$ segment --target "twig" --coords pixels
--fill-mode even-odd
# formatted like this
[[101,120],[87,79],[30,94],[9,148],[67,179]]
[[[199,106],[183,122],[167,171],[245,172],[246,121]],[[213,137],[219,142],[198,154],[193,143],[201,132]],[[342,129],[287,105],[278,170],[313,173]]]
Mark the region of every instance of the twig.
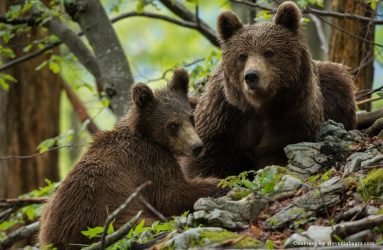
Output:
[[98,242],[94,244],[89,247],[85,248],[87,250],[97,250],[101,249],[102,250],[111,245],[119,240],[127,234],[128,234],[131,229],[136,224],[140,217],[143,211],[139,211],[133,218],[129,220],[129,222],[124,225],[120,228],[110,235],[108,235],[104,241],[104,245],[102,245],[102,242]]
[[163,222],[168,222],[167,218],[160,212],[156,209],[149,203],[147,201],[142,195],[138,195],[140,196],[138,197],[143,204],[154,214]]
[[377,101],[383,99],[383,97],[382,97],[378,96],[380,97],[375,97],[367,99],[357,102],[357,105],[361,105],[363,104],[372,102]]
[[28,17],[22,17],[14,19],[10,19],[5,17],[6,16],[0,16],[0,23],[2,23],[14,25],[26,24],[30,26],[36,25],[37,23],[35,19]]
[[24,206],[33,204],[37,204],[46,203],[48,199],[47,197],[40,197],[38,198],[16,198],[4,199],[0,199],[0,208],[7,208],[13,206]]
[[8,219],[9,216],[16,211],[17,211],[18,208],[16,207],[11,207],[0,213],[0,223]]
[[383,85],[379,87],[371,90],[364,90],[363,93],[359,94],[358,92],[357,95],[356,100],[359,100],[363,98],[363,97],[370,96],[372,94],[381,90],[383,90]]
[[196,16],[196,15],[181,4],[179,2],[171,0],[160,0],[162,4],[163,4],[170,10],[175,14],[181,18],[186,21],[197,23],[198,31],[214,45],[218,47],[219,45],[218,39],[215,30],[212,28],[205,22]]
[[108,216],[106,220],[104,226],[104,230],[101,239],[101,249],[105,249],[106,243],[106,237],[108,228],[111,222],[124,210],[125,210],[132,200],[134,200],[139,194],[142,189],[151,184],[151,181],[147,181],[136,188],[136,190],[127,198],[123,204],[122,204]]
[[87,130],[88,130],[90,134],[94,134],[98,132],[99,130],[97,126],[94,122],[89,115],[85,106],[80,99],[71,88],[67,83],[63,82],[63,87],[67,95],[67,96],[71,103],[78,117],[82,124],[83,122],[89,121],[87,125]]
[[[141,13],[135,12],[129,12],[121,14],[109,20],[113,23],[115,23],[126,18],[133,17],[146,17],[155,19],[159,19],[165,21],[184,27],[190,28],[198,30],[198,27],[195,22],[184,21],[175,19],[164,15],[160,15],[155,13],[145,12]],[[24,62],[41,55],[48,51],[49,51],[62,44],[63,42],[59,41],[51,44],[41,49],[19,57],[2,65],[0,68],[0,72],[5,70],[20,63]],[[78,32],[76,36],[82,36],[85,34],[82,32]],[[217,45],[218,47],[218,42]]]
[[333,229],[335,234],[341,237],[347,236],[361,231],[367,229],[369,229],[383,224],[383,214],[379,214],[381,215],[372,215],[357,221],[347,222],[335,225]]
[[70,148],[83,147],[87,145],[85,144],[81,144],[79,145],[66,145],[62,146],[52,147],[47,150],[46,151],[33,154],[29,155],[12,155],[1,157],[0,156],[0,161],[3,160],[20,159],[27,159],[42,155],[54,150],[59,150],[65,148]]
[[13,244],[23,239],[27,238],[38,231],[39,229],[39,221],[38,221],[36,222],[35,222],[26,226],[22,227],[11,233],[7,236],[4,240],[0,241],[0,249],[6,249],[10,248]]
[[366,128],[370,126],[378,119],[382,117],[383,117],[383,108],[377,110],[376,111],[368,112],[357,114],[357,127],[358,129],[362,129]]
[[[343,13],[331,11],[326,11],[308,7],[300,11],[304,14],[306,14],[311,13],[325,17],[330,17],[351,19],[363,22],[370,22],[370,18],[350,13]],[[253,3],[248,1],[240,0],[231,0],[234,2],[261,9],[269,11],[271,13],[275,13],[277,9],[270,6],[262,5],[257,3]],[[383,20],[375,19],[374,19],[373,23],[378,25],[379,24],[383,24]]]

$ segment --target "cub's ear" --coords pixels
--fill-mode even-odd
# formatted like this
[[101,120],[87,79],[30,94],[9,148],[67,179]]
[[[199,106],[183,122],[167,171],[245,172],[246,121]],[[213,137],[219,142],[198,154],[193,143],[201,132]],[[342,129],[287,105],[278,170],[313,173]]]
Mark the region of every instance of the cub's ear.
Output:
[[136,106],[142,109],[143,108],[148,104],[154,101],[154,97],[153,93],[150,88],[146,85],[142,83],[141,83],[134,85],[132,91],[132,98]]
[[189,76],[188,72],[184,69],[183,68],[179,68],[177,69],[176,69],[172,78],[168,85],[169,89],[179,92],[183,93],[183,94],[187,95],[188,91],[189,80]]
[[243,27],[243,25],[234,12],[230,11],[223,11],[218,17],[217,23],[217,27],[218,33],[222,41],[227,41],[235,32]]
[[293,2],[291,1],[288,1],[284,2],[278,7],[274,22],[276,24],[284,26],[290,30],[295,32],[296,31],[300,28],[301,12],[297,5]]

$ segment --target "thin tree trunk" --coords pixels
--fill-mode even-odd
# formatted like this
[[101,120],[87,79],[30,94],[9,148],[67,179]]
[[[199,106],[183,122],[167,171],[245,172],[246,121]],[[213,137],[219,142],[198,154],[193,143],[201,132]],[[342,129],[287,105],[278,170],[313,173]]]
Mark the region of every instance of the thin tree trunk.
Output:
[[[356,87],[360,90],[372,88],[374,67],[373,69],[374,45],[368,42],[362,40],[374,41],[374,25],[349,19],[343,19],[335,18],[332,24],[364,39],[357,38],[345,33],[345,32],[335,28],[333,30],[330,47],[330,60],[344,64],[351,67],[356,78]],[[374,12],[365,0],[333,0],[333,10],[339,12],[351,13],[364,16],[371,17],[374,13]],[[361,109],[370,110],[370,103],[360,106]]]
[[[59,75],[53,73],[46,67],[37,72],[35,68],[50,56],[45,56],[36,58],[24,64],[20,64],[12,68],[7,72],[16,78],[18,82],[11,85],[9,91],[0,90],[0,156],[11,155],[28,155],[36,152],[38,146],[43,140],[57,136],[59,133],[59,106],[60,100],[61,80]],[[58,151],[53,151],[43,155],[27,159],[0,160],[0,198],[14,197],[43,185],[45,179],[58,180]],[[10,41],[10,47],[14,49],[16,56],[21,56],[23,47],[33,40],[41,38],[45,35],[39,27],[35,27],[27,34],[22,35],[15,38]],[[11,4],[12,1],[0,1],[0,13],[4,13]]]

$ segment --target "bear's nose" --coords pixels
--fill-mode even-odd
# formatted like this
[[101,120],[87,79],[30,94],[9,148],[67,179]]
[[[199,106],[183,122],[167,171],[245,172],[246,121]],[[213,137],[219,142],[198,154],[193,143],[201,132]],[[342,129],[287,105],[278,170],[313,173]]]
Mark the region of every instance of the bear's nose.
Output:
[[203,148],[203,144],[201,143],[197,143],[193,145],[192,146],[192,152],[193,156],[198,156],[201,152]]
[[249,70],[245,72],[245,79],[246,83],[250,89],[254,89],[258,87],[259,79],[259,72],[255,70]]

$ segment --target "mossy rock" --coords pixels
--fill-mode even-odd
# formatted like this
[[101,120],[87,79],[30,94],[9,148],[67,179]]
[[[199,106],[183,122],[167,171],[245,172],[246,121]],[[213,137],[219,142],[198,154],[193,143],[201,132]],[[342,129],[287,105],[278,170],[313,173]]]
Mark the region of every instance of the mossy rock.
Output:
[[167,241],[156,246],[159,249],[165,249],[169,250],[178,249],[185,249],[207,247],[217,247],[217,246],[222,248],[226,246],[231,249],[241,249],[248,248],[252,249],[256,248],[260,248],[264,245],[259,241],[250,236],[243,235],[233,232],[228,231],[221,228],[215,227],[208,227],[206,228],[196,228],[190,229],[173,237],[173,238]]
[[378,168],[380,169],[375,169],[368,172],[368,173],[362,180],[358,187],[358,192],[366,199],[375,197],[379,197],[383,192],[383,168]]

